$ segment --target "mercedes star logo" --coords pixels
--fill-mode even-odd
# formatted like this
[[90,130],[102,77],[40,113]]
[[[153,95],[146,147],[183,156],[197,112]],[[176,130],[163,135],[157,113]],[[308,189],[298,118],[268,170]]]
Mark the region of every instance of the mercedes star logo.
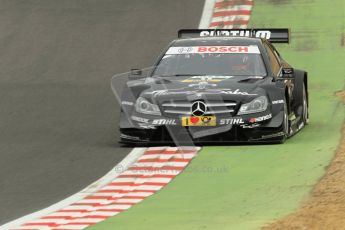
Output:
[[207,109],[206,104],[204,102],[200,101],[197,101],[192,104],[191,111],[193,116],[203,116],[205,113]]

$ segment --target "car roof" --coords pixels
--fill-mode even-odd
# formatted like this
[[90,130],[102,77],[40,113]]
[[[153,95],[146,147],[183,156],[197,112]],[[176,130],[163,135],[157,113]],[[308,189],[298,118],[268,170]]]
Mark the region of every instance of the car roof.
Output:
[[189,38],[177,39],[172,42],[171,46],[223,46],[230,46],[228,45],[235,46],[239,46],[258,45],[258,46],[262,45],[262,39],[260,38],[235,37],[234,37],[202,37],[198,38]]

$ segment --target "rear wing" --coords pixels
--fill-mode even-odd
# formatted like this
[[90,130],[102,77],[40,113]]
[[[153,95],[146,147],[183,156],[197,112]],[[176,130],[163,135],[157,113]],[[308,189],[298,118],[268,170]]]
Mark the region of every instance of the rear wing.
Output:
[[178,38],[186,38],[209,37],[245,37],[264,38],[273,43],[290,43],[290,34],[289,29],[285,28],[276,28],[272,29],[270,28],[268,29],[182,29],[178,31]]

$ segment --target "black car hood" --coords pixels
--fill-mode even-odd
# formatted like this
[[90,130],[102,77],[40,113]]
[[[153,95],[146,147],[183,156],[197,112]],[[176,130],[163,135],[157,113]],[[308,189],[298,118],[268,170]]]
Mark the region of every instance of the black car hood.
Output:
[[265,78],[255,76],[249,77],[215,76],[180,76],[176,77],[169,77],[159,78],[153,77],[145,79],[146,89],[141,92],[140,96],[144,97],[154,102],[158,102],[169,100],[176,100],[181,101],[186,100],[190,101],[197,100],[221,100],[246,101],[265,94],[265,91],[259,87],[259,86],[265,82]]

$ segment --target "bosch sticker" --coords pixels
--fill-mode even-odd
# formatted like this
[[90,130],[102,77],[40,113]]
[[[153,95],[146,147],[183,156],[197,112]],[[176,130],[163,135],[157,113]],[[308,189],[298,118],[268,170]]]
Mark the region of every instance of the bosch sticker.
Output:
[[166,53],[166,55],[173,54],[197,54],[218,53],[244,53],[259,54],[260,52],[257,46],[253,45],[251,46],[200,46],[180,47],[170,47]]

